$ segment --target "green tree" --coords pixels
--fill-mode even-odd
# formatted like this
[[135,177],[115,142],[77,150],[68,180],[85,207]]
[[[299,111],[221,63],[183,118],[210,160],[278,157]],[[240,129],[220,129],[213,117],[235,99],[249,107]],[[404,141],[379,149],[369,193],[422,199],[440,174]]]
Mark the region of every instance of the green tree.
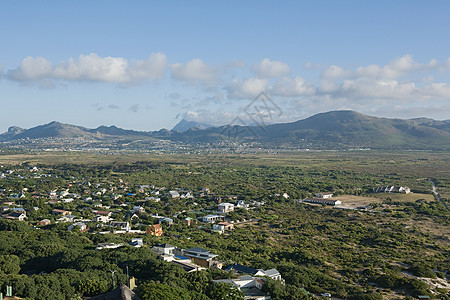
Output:
[[0,274],[18,274],[20,271],[20,259],[18,256],[14,255],[0,255]]
[[207,293],[207,294],[211,299],[216,300],[239,300],[244,299],[244,295],[242,291],[228,283],[226,283],[218,282],[211,285]]

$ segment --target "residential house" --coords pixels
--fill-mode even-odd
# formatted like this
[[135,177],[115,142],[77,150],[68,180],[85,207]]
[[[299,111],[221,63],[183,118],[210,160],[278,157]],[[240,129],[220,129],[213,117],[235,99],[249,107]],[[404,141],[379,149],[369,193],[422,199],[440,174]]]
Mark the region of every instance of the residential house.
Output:
[[111,221],[112,220],[109,216],[105,215],[97,215],[94,217],[94,221],[96,222],[107,223]]
[[399,193],[407,194],[410,193],[410,188],[408,187],[400,187],[399,189]]
[[335,206],[341,205],[343,203],[339,200],[337,200],[318,198],[305,198],[303,201],[303,202],[319,204],[323,204]]
[[[141,300],[141,299],[133,290],[135,286],[135,285],[130,284],[129,283],[130,287],[124,284],[122,284],[113,290],[104,294],[94,296],[88,299],[93,300],[104,300],[108,299],[121,300]],[[131,278],[130,281],[132,281]]]
[[194,199],[194,197],[192,193],[191,192],[187,192],[184,196],[184,198],[189,199]]
[[95,250],[109,249],[113,249],[118,248],[123,246],[123,244],[121,243],[117,244],[113,243],[99,243]]
[[136,248],[142,247],[144,245],[143,243],[143,239],[141,238],[132,238],[130,244],[132,246]]
[[192,263],[191,261],[190,263],[190,259],[179,259],[179,257],[175,257],[175,259],[171,260],[171,262],[172,264],[181,266],[186,272],[193,272],[203,270],[207,268],[205,268],[200,266]]
[[160,244],[157,246],[152,247],[151,250],[160,255],[174,255],[174,253],[175,247],[169,244],[165,243],[166,244]]
[[246,204],[243,200],[239,200],[236,205],[237,208],[243,208],[247,209],[249,208],[249,204]]
[[111,217],[112,213],[113,212],[108,211],[104,211],[94,210],[96,211],[92,211],[97,215],[101,215],[104,216]]
[[224,213],[226,213],[234,211],[234,204],[228,203],[220,203],[218,206],[218,211]]
[[38,225],[42,226],[46,226],[51,224],[51,221],[48,219],[44,219],[40,221],[39,220]]
[[126,213],[125,218],[126,219],[128,219],[132,221],[136,219],[140,219],[139,218],[138,214],[134,213],[136,212],[130,211]]
[[229,271],[233,270],[235,273],[242,274],[250,274],[256,276],[266,276],[272,279],[277,280],[283,281],[283,280],[280,273],[275,269],[264,270],[262,269],[257,269],[238,264],[234,264],[230,266],[225,270]]
[[134,206],[132,210],[133,212],[138,214],[144,212],[145,212],[145,208],[141,206]]
[[25,212],[20,212],[14,211],[9,214],[5,216],[5,219],[9,219],[14,220],[24,221],[27,217]]
[[180,194],[176,191],[169,191],[169,197],[173,199],[180,198]]
[[388,193],[402,193],[407,194],[411,192],[409,187],[402,187],[404,186],[398,187],[392,186],[389,186],[385,187],[377,187],[373,188],[373,192],[376,193],[383,193],[381,192]]
[[201,217],[202,221],[206,223],[213,223],[217,221],[222,221],[224,220],[224,216],[218,215],[208,215]]
[[119,231],[129,232],[131,228],[129,222],[124,222],[114,221],[110,223],[110,226]]
[[196,222],[196,220],[189,217],[187,217],[184,219],[184,223],[188,226],[191,226],[192,223]]
[[146,233],[155,236],[162,236],[163,234],[163,230],[160,224],[155,224],[148,227],[147,226]]
[[317,193],[315,196],[318,198],[322,198],[326,199],[327,198],[331,198],[333,195],[333,193]]
[[74,223],[67,227],[68,231],[72,231],[74,229],[78,227],[80,232],[86,232],[88,229],[86,224],[82,222],[78,222]]
[[72,213],[70,212],[72,211],[68,211],[59,209],[53,209],[52,212],[52,214],[56,215],[60,215],[64,216]]
[[75,222],[76,216],[72,215],[65,215],[61,216],[61,217],[57,219],[57,223],[60,222]]
[[226,283],[230,284],[244,293],[244,299],[253,300],[264,300],[271,299],[271,296],[263,292],[262,293],[262,288],[266,280],[265,278],[255,277],[248,275],[244,275],[234,279],[225,279],[213,280],[213,283]]
[[153,197],[146,197],[145,200],[154,201],[155,202],[159,202],[160,200],[160,198],[159,197],[155,197],[151,196]]
[[217,232],[222,233],[228,230],[232,230],[234,229],[234,225],[232,223],[224,222],[219,222],[218,224],[214,224],[212,227],[212,230]]
[[199,247],[195,247],[187,250],[183,250],[183,256],[185,256],[191,258],[194,263],[201,266],[208,268],[214,267],[218,268],[222,268],[222,263],[217,260],[218,255],[216,254],[210,253],[210,251]]

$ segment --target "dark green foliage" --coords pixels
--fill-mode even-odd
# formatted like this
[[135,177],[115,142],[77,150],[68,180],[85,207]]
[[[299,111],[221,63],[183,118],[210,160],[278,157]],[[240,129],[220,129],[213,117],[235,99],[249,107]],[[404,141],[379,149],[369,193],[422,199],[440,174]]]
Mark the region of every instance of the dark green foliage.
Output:
[[211,284],[208,289],[207,294],[211,299],[216,300],[243,300],[244,298],[244,294],[239,290],[231,285],[231,284],[219,282],[220,283]]

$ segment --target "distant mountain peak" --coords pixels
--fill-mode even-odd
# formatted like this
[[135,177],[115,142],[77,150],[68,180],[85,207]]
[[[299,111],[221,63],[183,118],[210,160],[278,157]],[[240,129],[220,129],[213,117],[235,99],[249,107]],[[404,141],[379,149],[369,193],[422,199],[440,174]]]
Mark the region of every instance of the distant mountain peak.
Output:
[[8,133],[15,134],[17,134],[23,131],[24,129],[17,126],[12,126],[8,128]]
[[171,129],[174,131],[185,132],[193,128],[202,129],[206,129],[214,126],[208,124],[196,122],[197,121],[190,121],[183,119]]

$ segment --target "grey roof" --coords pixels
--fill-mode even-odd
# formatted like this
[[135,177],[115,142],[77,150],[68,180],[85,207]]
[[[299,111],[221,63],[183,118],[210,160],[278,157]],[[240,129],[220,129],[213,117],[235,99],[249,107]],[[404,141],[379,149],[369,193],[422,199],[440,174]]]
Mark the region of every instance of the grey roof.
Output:
[[122,285],[118,287],[112,291],[108,293],[88,298],[90,300],[141,300],[134,292],[129,289],[126,285],[122,284]]
[[239,264],[235,264],[230,266],[226,269],[228,271],[233,270],[238,273],[251,274],[256,274],[257,272],[257,270],[253,268],[249,267]]
[[12,212],[8,215],[11,217],[17,218],[21,216],[22,215],[24,214],[20,212]]
[[202,248],[200,247],[196,247],[186,250],[188,252],[206,253],[208,253],[211,251]]
[[157,247],[166,248],[173,248],[175,247],[167,243],[164,244],[157,245],[159,246]]
[[278,271],[275,269],[269,269],[271,270],[264,271],[265,274],[270,277],[271,276],[280,275],[279,271]]

